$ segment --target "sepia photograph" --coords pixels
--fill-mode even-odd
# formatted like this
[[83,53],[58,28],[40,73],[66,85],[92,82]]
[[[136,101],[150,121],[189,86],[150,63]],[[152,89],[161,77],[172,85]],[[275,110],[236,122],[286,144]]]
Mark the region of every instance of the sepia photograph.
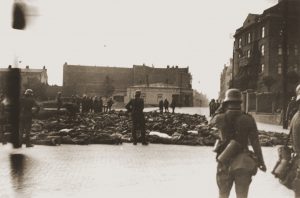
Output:
[[235,0],[218,1],[190,0],[0,0],[0,198],[141,198],[290,198],[300,198],[300,4],[300,0],[253,0],[249,1]]

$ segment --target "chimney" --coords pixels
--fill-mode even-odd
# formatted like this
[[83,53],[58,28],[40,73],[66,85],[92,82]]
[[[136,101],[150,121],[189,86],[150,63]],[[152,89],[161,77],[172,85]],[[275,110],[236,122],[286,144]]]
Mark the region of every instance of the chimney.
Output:
[[13,67],[10,65],[9,64],[8,69],[11,69]]
[[168,70],[170,67],[168,64],[167,66]]
[[177,69],[178,69],[178,66],[174,67]]
[[29,69],[29,66],[27,64],[26,69]]
[[47,69],[45,68],[47,67],[43,66],[43,70]]

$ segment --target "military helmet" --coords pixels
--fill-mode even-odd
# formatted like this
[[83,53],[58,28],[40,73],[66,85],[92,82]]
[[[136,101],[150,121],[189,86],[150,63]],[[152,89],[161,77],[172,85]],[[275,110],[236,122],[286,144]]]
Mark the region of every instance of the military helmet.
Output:
[[296,88],[296,101],[300,100],[300,83]]
[[228,89],[226,92],[224,101],[222,102],[242,102],[242,95],[240,91],[241,90],[235,89]]
[[25,93],[23,94],[28,95],[33,95],[33,90],[31,89],[26,89]]

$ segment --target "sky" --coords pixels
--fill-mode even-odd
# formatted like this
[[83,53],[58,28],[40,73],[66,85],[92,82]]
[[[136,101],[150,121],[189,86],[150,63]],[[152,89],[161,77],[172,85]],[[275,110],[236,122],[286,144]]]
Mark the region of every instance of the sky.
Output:
[[12,30],[11,25],[11,15],[13,0],[0,0],[0,67],[5,68],[9,65],[24,67],[28,65],[32,68],[41,68],[46,65],[48,76],[48,84],[62,85],[63,63],[78,65],[132,67],[132,65],[145,64],[149,66],[162,67],[177,65],[181,67],[189,67],[193,79],[192,84],[193,88],[205,94],[210,98],[218,97],[220,82],[220,74],[225,64],[229,64],[229,60],[232,56],[233,46],[233,36],[235,32],[243,23],[249,13],[260,14],[266,9],[276,4],[277,0],[206,0],[75,0],[25,0],[29,8],[27,13],[29,24],[25,30]]

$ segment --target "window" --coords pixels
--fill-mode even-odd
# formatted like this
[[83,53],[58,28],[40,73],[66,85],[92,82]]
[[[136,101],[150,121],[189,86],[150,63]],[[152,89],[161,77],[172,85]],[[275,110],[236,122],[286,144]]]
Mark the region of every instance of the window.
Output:
[[261,64],[259,73],[263,73],[265,69],[265,68],[264,64]]
[[248,58],[252,55],[251,54],[250,50],[247,50],[247,56]]
[[298,54],[298,45],[294,45],[294,53],[296,57]]
[[157,94],[157,102],[158,102],[163,99],[163,94]]
[[298,64],[294,64],[294,71],[297,72],[298,72]]
[[278,63],[278,67],[277,70],[278,74],[282,74],[282,64],[280,63]]
[[282,55],[282,46],[280,44],[278,47],[278,55]]
[[251,41],[251,33],[248,33],[247,42],[248,43],[252,42]]
[[241,48],[242,46],[242,39],[240,38],[238,42],[238,47]]
[[261,54],[263,57],[265,53],[265,49],[264,45],[261,45]]
[[264,25],[261,29],[261,38],[264,38],[265,36],[265,29]]

